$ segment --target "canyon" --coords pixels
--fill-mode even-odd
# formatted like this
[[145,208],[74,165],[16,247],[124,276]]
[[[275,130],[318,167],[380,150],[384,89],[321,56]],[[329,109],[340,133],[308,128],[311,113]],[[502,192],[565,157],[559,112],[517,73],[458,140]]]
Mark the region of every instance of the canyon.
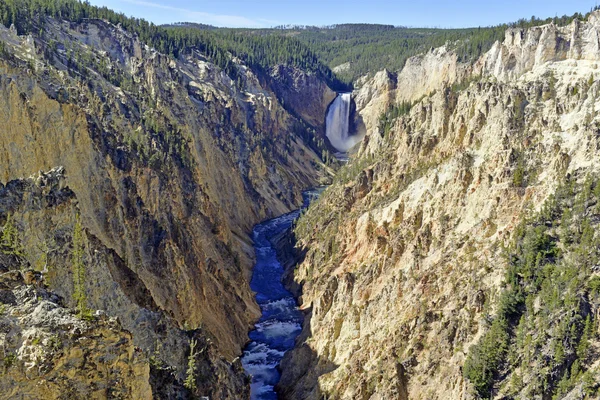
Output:
[[[327,168],[300,136],[293,133],[309,129],[310,124],[297,115],[319,120],[335,94],[317,77],[289,67],[275,70],[272,78],[260,78],[240,62],[236,67],[244,81],[241,89],[222,71],[197,52],[175,60],[141,43],[136,36],[101,19],[75,23],[45,18],[39,29],[44,35],[18,35],[15,29],[0,28],[4,56],[0,64],[1,118],[0,215],[5,226],[10,221],[19,234],[13,243],[4,243],[3,254],[20,256],[18,263],[0,262],[2,271],[39,271],[54,299],[52,307],[80,308],[78,313],[93,321],[96,310],[117,319],[114,335],[122,330],[130,347],[127,357],[146,366],[124,368],[121,357],[109,366],[109,379],[89,375],[85,383],[76,375],[66,374],[64,385],[55,385],[41,397],[61,398],[61,387],[71,386],[73,399],[99,395],[95,381],[128,382],[134,368],[140,379],[132,380],[128,398],[185,398],[195,393],[217,398],[247,398],[248,385],[238,357],[247,340],[248,331],[260,314],[249,284],[254,257],[251,234],[254,223],[290,211],[302,204],[302,190],[328,178]],[[14,370],[41,369],[41,361],[29,354],[32,341],[45,350],[48,346],[42,326],[7,325],[2,335],[3,356]],[[49,314],[50,321],[75,340],[72,345],[64,341],[59,353],[67,355],[77,351],[76,341],[105,335],[98,329],[69,324]],[[64,362],[56,355],[54,369],[5,377],[18,390],[48,378]],[[84,358],[117,356],[110,347],[97,343]],[[120,88],[108,79],[122,73],[130,77],[136,90]],[[86,65],[76,65],[86,59],[89,65],[109,59],[110,75],[105,76]],[[313,106],[292,114],[294,98],[298,93]],[[195,358],[197,366],[185,389],[184,384],[190,358]],[[277,96],[288,99],[291,111],[285,110]],[[10,319],[20,311],[8,309],[2,315]],[[75,247],[77,226],[81,242]],[[277,86],[285,77],[286,85]],[[193,342],[197,352],[190,351]]]
[[[229,52],[227,62],[218,59],[216,50],[192,47],[175,55],[162,53],[123,25],[99,18],[62,19],[50,14],[31,19],[27,34],[12,26],[0,26],[0,215],[0,343],[2,350],[1,398],[27,396],[35,398],[220,399],[507,399],[596,398],[600,389],[600,244],[599,121],[600,91],[600,11],[562,26],[552,24],[506,30],[504,38],[474,60],[462,59],[451,42],[408,59],[402,71],[377,70],[355,81],[353,91],[333,90],[329,75],[287,62],[264,67]],[[308,205],[303,192],[325,185],[321,194]]]

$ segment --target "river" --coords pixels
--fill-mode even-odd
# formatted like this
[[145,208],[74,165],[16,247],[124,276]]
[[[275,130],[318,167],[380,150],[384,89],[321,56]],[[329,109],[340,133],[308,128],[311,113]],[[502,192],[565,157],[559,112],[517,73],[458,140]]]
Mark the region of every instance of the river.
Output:
[[[284,286],[281,279],[285,270],[277,258],[276,251],[270,240],[277,235],[290,228],[293,222],[300,215],[300,210],[295,211],[256,225],[253,232],[256,260],[250,285],[252,290],[256,293],[256,300],[262,311],[261,317],[249,335],[251,341],[245,349],[242,358],[242,363],[247,373],[252,376],[251,389],[251,400],[270,400],[277,399],[277,395],[274,389],[280,378],[280,374],[277,368],[285,352],[293,348],[296,338],[301,331],[303,317],[292,294]],[[306,207],[311,199],[318,195],[319,190],[304,193]]]

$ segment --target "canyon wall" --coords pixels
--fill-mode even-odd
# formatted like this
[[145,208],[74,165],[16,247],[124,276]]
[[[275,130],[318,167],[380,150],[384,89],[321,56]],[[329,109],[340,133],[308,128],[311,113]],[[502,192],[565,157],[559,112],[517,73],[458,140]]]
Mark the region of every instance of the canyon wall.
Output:
[[[333,183],[299,220],[295,233],[303,262],[291,273],[301,290],[300,305],[307,317],[296,348],[285,356],[279,391],[285,399],[462,399],[478,397],[477,388],[488,387],[493,398],[560,398],[593,395],[593,384],[583,382],[599,375],[597,353],[575,353],[575,345],[561,339],[555,326],[545,331],[541,323],[530,323],[548,306],[534,290],[511,315],[522,315],[522,322],[509,318],[504,328],[511,352],[488,383],[467,380],[466,361],[472,362],[477,343],[484,343],[500,312],[505,312],[504,294],[512,290],[507,272],[517,262],[505,255],[522,250],[513,244],[525,230],[549,229],[560,222],[550,220],[538,226],[531,222],[559,198],[568,203],[580,193],[559,197],[566,187],[577,187],[598,173],[600,78],[598,43],[600,31],[599,13],[592,13],[588,21],[576,21],[563,28],[551,24],[526,30],[510,29],[505,39],[472,65],[460,64],[450,49],[442,48],[409,60],[401,73],[380,72],[369,80],[365,79],[355,94],[358,113],[366,128],[366,136],[356,156],[338,174]],[[592,263],[578,264],[584,284],[576,290],[582,300],[574,302],[582,309],[558,308],[552,318],[571,329],[571,341],[583,340],[583,324],[564,322],[564,314],[590,321],[585,343],[598,351],[596,316],[600,305],[590,282],[598,278]],[[392,106],[403,101],[411,103],[386,132],[379,127],[379,119]],[[590,194],[580,211],[592,228],[598,223],[592,207],[597,200]],[[479,351],[484,359],[494,346],[501,346],[500,340]],[[568,246],[558,241],[565,254],[571,254]]]
[[[247,339],[247,332],[260,313],[248,284],[254,255],[250,235],[253,224],[298,207],[302,202],[301,189],[316,185],[323,169],[318,156],[302,141],[308,129],[320,129],[330,91],[318,78],[296,70],[282,69],[278,77],[293,73],[293,94],[278,87],[275,79],[259,76],[238,60],[234,60],[238,78],[236,82],[196,50],[176,58],[160,54],[123,29],[98,19],[76,23],[41,17],[35,35],[18,36],[14,29],[0,28],[0,39],[4,43],[0,65],[0,182],[0,220],[4,225],[10,220],[17,229],[24,262],[32,269],[42,272],[45,284],[70,307],[93,314],[97,310],[119,319],[121,326],[132,334],[125,337],[149,366],[153,393],[157,397],[204,395],[214,398],[247,398],[248,383],[238,358]],[[296,106],[300,95],[316,109],[295,115],[283,108],[282,100]],[[191,357],[198,359],[187,389],[182,388]],[[17,353],[14,364],[18,370],[27,362]],[[79,247],[75,246],[77,226],[82,237]],[[190,356],[190,343],[197,343],[196,352]],[[80,254],[80,263],[74,261],[74,254]]]

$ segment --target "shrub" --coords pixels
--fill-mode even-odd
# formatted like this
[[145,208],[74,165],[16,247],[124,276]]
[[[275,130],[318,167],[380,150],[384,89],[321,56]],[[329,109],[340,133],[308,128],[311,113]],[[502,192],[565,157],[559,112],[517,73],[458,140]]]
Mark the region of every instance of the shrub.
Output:
[[0,248],[3,253],[9,255],[24,256],[24,249],[21,241],[19,232],[14,223],[13,219],[10,214],[8,214],[6,222],[2,230],[2,234],[0,240]]
[[600,258],[600,235],[596,235],[598,222],[590,216],[600,196],[598,180],[589,178],[580,184],[576,179],[567,178],[536,215],[526,216],[513,232],[513,242],[505,251],[508,267],[503,288],[498,301],[497,314],[490,328],[469,351],[463,370],[464,375],[474,386],[479,396],[489,398],[495,385],[511,374],[520,373],[510,390],[518,390],[529,398],[561,398],[586,377],[590,344],[593,338],[594,316],[585,310],[582,301],[597,303],[600,292],[600,276],[592,276],[592,271]]
[[600,276],[594,276],[588,283],[588,287],[591,293],[595,294],[596,295],[600,295]]

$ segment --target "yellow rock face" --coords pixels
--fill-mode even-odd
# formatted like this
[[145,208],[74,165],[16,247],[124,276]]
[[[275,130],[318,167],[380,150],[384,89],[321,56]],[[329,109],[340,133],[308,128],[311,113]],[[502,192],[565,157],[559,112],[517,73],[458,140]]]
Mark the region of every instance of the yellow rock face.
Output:
[[[90,60],[102,60],[113,68],[122,68],[131,79],[130,86],[117,87],[91,65],[88,77],[82,80],[80,72],[67,70],[60,52],[47,59],[33,51],[39,37],[21,38],[15,32],[0,27],[0,37],[17,59],[0,64],[0,181],[9,187],[10,200],[0,206],[0,216],[13,215],[22,235],[27,263],[44,272],[45,282],[71,306],[75,306],[72,253],[74,227],[79,219],[83,229],[86,306],[117,316],[145,355],[159,353],[159,359],[172,367],[178,380],[185,376],[191,331],[208,344],[203,366],[210,377],[198,394],[245,398],[248,390],[243,372],[230,363],[239,355],[259,310],[248,284],[254,255],[250,234],[253,226],[260,221],[300,206],[302,189],[317,185],[321,164],[317,156],[294,132],[307,126],[281,106],[272,88],[266,85],[246,66],[237,65],[244,82],[242,88],[200,54],[193,53],[174,60],[149,48],[121,29],[103,21],[91,20],[75,26],[47,19],[44,33]],[[315,78],[294,70],[297,90],[308,84],[306,96],[318,99],[319,106],[305,115],[323,121],[328,98],[334,94]],[[119,365],[141,373],[132,359],[120,358]],[[66,364],[87,356],[75,352],[84,350],[75,346]],[[144,390],[134,395],[131,388],[127,398],[147,398]],[[77,380],[82,371],[68,370],[69,379]],[[101,348],[105,343],[89,342],[90,346]],[[102,392],[85,392],[92,398]]]
[[[527,43],[514,41],[514,31],[473,66],[457,66],[455,56],[442,49],[409,61],[394,86],[386,71],[378,74],[356,93],[358,111],[367,127],[367,135],[356,159],[340,171],[338,179],[298,222],[297,235],[307,256],[294,273],[296,282],[303,285],[301,307],[309,311],[300,346],[284,358],[281,386],[286,399],[466,399],[473,394],[461,371],[468,349],[486,330],[483,321],[484,304],[495,307],[506,267],[502,252],[519,220],[531,209],[537,210],[569,173],[583,179],[587,173],[600,171],[595,130],[599,121],[596,110],[600,107],[598,56],[591,37],[597,37],[600,30],[596,12],[587,23],[578,23],[562,28],[548,25],[522,34]],[[415,101],[407,114],[397,118],[389,133],[380,132],[375,121],[397,99]],[[566,40],[572,36],[571,49],[554,59],[543,52],[555,49],[557,37]],[[407,76],[419,83],[439,73],[425,94],[422,87],[402,83]],[[466,77],[475,81],[460,90],[451,90],[452,84]],[[505,64],[514,53],[518,68],[511,69]]]

